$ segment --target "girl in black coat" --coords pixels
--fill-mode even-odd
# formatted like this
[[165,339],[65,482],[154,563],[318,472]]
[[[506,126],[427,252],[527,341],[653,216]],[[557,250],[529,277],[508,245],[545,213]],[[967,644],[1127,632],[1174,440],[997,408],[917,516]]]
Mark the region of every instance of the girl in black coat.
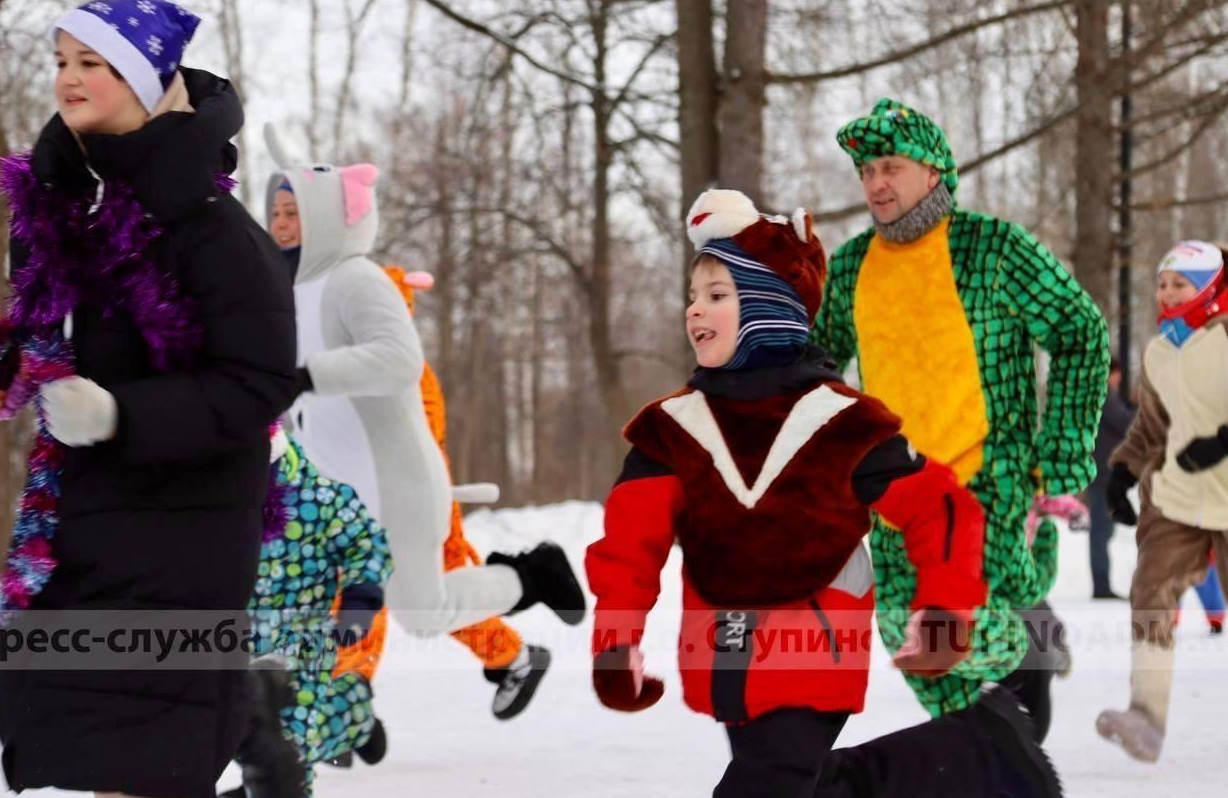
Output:
[[[112,0],[89,3],[64,17],[56,28],[58,108],[30,154],[6,159],[0,179],[13,211],[11,272],[14,291],[4,323],[0,383],[8,416],[30,400],[38,408],[38,433],[0,594],[4,610],[34,610],[8,618],[7,642],[67,627],[74,648],[43,660],[32,644],[6,653],[0,684],[0,731],[5,776],[11,789],[46,787],[162,798],[214,797],[214,784],[238,746],[249,716],[245,687],[247,655],[239,646],[256,575],[269,470],[269,426],[292,400],[296,360],[292,290],[279,255],[269,238],[228,192],[237,154],[229,142],[244,121],[240,101],[228,81],[178,65],[199,20],[165,0]],[[184,630],[227,633],[189,639]]]

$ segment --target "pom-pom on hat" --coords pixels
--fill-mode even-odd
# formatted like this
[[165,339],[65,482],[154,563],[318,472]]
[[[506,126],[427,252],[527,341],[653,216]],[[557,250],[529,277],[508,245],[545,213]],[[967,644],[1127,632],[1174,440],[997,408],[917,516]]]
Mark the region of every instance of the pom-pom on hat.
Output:
[[804,308],[809,320],[818,312],[826,273],[826,256],[813,227],[812,217],[800,207],[790,217],[761,215],[747,196],[735,190],[711,189],[698,196],[687,216],[688,236],[698,253],[711,254],[725,262],[724,254],[730,247],[720,245],[720,240],[727,239],[739,250],[788,285]]
[[176,73],[186,48],[201,21],[199,17],[167,0],[94,0],[69,12],[58,21],[52,31],[53,40],[61,30],[76,38],[106,60],[129,84],[147,112],[152,113]]
[[826,265],[825,254],[813,228],[812,217],[799,207],[791,217],[760,215],[749,198],[737,191],[714,189],[700,194],[687,216],[687,233],[699,254],[713,256],[727,266],[737,289],[740,308],[738,343],[734,357],[724,368],[749,368],[787,363],[797,356],[808,341],[810,325],[820,306]]
[[950,193],[954,196],[958,183],[958,172],[955,160],[944,132],[937,124],[924,115],[895,100],[885,98],[878,101],[868,116],[851,121],[837,132],[837,143],[851,158],[858,169],[877,158],[894,155],[908,158],[937,170]]

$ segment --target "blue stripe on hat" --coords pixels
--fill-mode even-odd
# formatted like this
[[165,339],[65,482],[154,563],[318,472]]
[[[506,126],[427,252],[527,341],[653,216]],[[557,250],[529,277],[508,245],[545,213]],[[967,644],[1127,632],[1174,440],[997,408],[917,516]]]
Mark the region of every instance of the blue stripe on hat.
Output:
[[729,270],[738,294],[740,311],[739,329],[735,354],[723,368],[729,370],[788,364],[795,361],[808,340],[810,326],[807,312],[800,296],[792,286],[768,267],[745,252],[731,239],[714,239],[707,242],[699,251],[719,259]]

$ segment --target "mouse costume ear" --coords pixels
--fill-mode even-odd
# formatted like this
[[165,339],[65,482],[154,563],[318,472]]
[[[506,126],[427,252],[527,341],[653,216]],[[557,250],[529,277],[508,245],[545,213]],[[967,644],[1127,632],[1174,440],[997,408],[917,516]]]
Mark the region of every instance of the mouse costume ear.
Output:
[[302,163],[306,160],[293,157],[277,129],[272,123],[265,123],[263,130],[264,139],[269,152],[279,169],[285,170],[296,164]]
[[429,272],[421,271],[413,271],[405,274],[402,280],[408,286],[416,290],[428,291],[435,285],[435,278]]
[[365,163],[341,168],[339,171],[341,176],[346,214],[346,225],[351,227],[358,223],[370,212],[374,205],[374,188],[379,178],[379,169],[373,165]]

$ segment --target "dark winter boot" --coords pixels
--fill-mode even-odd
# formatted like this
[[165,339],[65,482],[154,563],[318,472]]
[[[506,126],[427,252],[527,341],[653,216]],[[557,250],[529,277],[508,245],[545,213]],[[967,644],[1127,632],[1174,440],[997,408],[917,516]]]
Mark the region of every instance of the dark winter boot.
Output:
[[533,696],[551,661],[550,651],[542,647],[531,645],[524,645],[515,660],[507,667],[495,669],[484,669],[484,675],[487,680],[497,685],[492,707],[493,714],[497,719],[506,720],[513,718],[525,709]]
[[1023,706],[1030,718],[1037,742],[1042,744],[1050,727],[1052,714],[1051,687],[1057,664],[1057,649],[1046,651],[1039,649],[1034,639],[1018,669],[1001,680],[999,685],[1010,690]]
[[383,722],[377,718],[367,742],[354,750],[360,759],[368,765],[374,765],[381,761],[386,755],[388,747],[386,731]]
[[268,655],[252,661],[249,673],[251,683],[252,713],[236,758],[241,767],[244,789],[248,798],[302,798],[307,792],[306,766],[293,742],[284,736],[280,713],[282,708],[292,704],[290,678],[284,658],[277,655]]
[[583,621],[586,606],[585,597],[574,572],[562,548],[551,542],[543,542],[530,551],[512,555],[493,553],[486,560],[487,565],[506,565],[515,569],[521,583],[523,594],[521,600],[508,614],[519,612],[539,602],[549,607],[568,625],[578,625]]
[[975,706],[852,747],[833,750],[824,759],[814,798],[949,798],[953,796],[992,796],[996,798],[1061,798],[1062,792],[1056,773],[1035,740],[1031,722],[1010,691],[993,684],[985,689]]
[[1036,733],[1027,714],[1012,692],[995,685],[988,685],[982,692],[977,704],[968,712],[973,723],[985,732],[992,746],[996,786],[994,794],[1000,798],[1061,798],[1063,793],[1059,778],[1047,755],[1036,740]]

